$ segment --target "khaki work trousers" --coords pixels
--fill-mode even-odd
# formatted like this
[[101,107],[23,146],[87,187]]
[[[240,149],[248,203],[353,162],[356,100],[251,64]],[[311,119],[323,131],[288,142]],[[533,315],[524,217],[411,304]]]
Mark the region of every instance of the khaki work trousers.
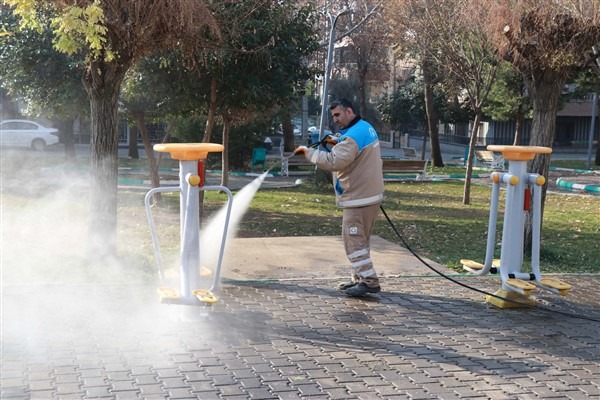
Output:
[[351,265],[352,282],[363,282],[370,287],[375,287],[379,285],[379,281],[370,256],[370,242],[371,232],[379,211],[380,203],[363,207],[343,208],[342,235],[346,253]]

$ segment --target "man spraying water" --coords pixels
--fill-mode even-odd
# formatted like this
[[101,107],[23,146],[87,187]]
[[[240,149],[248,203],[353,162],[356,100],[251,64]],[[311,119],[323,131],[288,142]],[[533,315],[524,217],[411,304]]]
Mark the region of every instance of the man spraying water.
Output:
[[295,149],[295,154],[302,154],[306,159],[321,169],[333,172],[336,204],[343,208],[342,235],[346,253],[351,265],[351,280],[338,286],[350,296],[363,296],[369,293],[377,293],[381,291],[379,281],[370,256],[370,240],[372,228],[379,212],[379,207],[384,197],[384,188],[380,150],[377,133],[371,125],[356,115],[352,103],[346,99],[332,101],[330,108],[333,119],[340,129],[340,136],[328,138],[328,143],[334,145],[330,152],[302,146]]

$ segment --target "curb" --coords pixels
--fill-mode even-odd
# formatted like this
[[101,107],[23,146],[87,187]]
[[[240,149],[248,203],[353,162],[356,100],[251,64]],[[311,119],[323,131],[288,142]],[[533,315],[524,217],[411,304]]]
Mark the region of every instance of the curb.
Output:
[[600,186],[588,185],[579,184],[570,182],[563,179],[564,178],[559,178],[556,182],[557,186],[560,188],[572,190],[583,191],[587,192],[600,194]]

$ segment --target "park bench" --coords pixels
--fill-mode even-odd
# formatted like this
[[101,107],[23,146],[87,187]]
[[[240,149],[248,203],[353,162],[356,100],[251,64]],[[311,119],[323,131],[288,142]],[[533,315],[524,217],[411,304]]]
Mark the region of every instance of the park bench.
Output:
[[418,159],[417,152],[416,154],[416,149],[409,147],[402,147],[403,154],[405,159],[413,160]]
[[487,167],[494,169],[505,169],[505,163],[502,155],[493,153],[492,151],[484,150],[475,150],[476,161],[476,165]]
[[[382,169],[384,177],[384,181],[391,181],[404,179],[414,177],[418,180],[424,179],[426,175],[426,168],[429,160],[416,160],[394,159],[382,159]],[[406,175],[410,174],[410,176]]]

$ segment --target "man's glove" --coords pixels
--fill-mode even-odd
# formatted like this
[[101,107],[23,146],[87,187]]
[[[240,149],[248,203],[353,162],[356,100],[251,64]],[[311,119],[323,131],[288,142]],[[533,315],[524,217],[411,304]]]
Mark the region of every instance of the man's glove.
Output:
[[306,146],[299,146],[294,150],[294,154],[299,155],[306,155],[308,151],[308,147]]
[[338,137],[330,135],[328,135],[325,140],[327,144],[327,145],[331,146],[331,147],[336,145],[338,142]]

